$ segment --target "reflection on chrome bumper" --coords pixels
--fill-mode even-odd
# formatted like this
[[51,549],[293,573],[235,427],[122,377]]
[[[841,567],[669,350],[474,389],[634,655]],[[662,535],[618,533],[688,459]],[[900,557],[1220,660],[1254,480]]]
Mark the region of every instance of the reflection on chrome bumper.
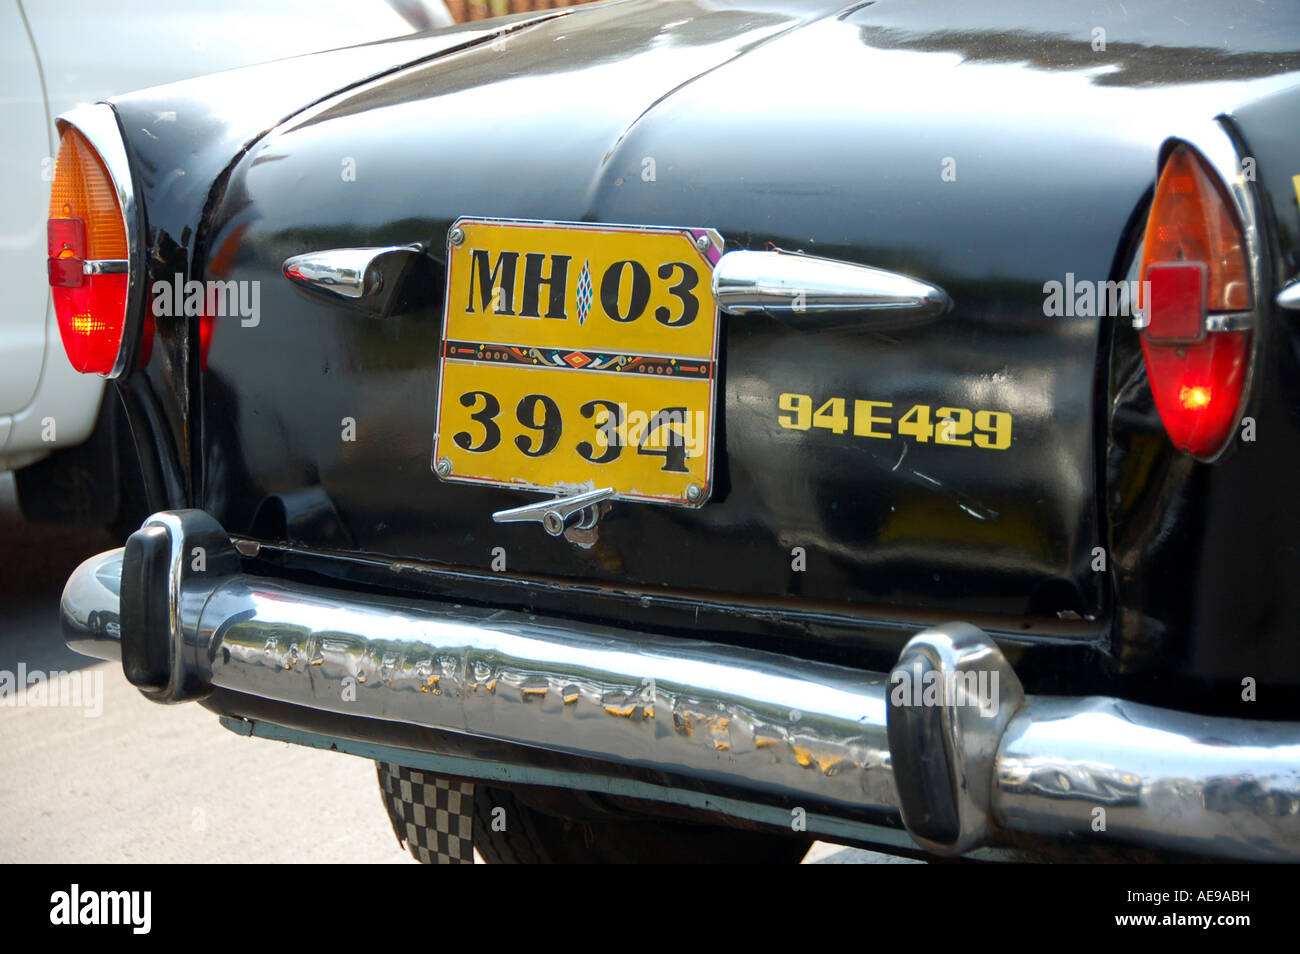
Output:
[[[215,524],[196,510],[151,517],[158,553],[176,555],[158,569],[134,536],[120,603],[123,549],[88,559],[69,579],[61,608],[69,646],[102,658],[164,659],[152,668],[126,665],[146,694],[162,702],[193,698],[217,687],[317,709],[440,729],[711,780],[756,793],[810,799],[825,809],[900,818],[920,846],[953,854],[1002,840],[1007,831],[1257,860],[1300,860],[1300,725],[1201,717],[1109,698],[1026,697],[1005,658],[983,632],[961,623],[925,631],[907,644],[892,677],[940,672],[940,706],[891,704],[891,677],[767,653],[426,602],[371,597],[241,575],[192,574],[177,562],[192,534],[210,535]],[[994,705],[981,712],[953,691],[952,673],[996,672]],[[117,651],[118,613],[124,613],[125,649]],[[131,576],[151,572],[160,576],[155,585]],[[149,602],[164,603],[165,612],[148,613]],[[143,619],[172,621],[167,626],[145,626]]]

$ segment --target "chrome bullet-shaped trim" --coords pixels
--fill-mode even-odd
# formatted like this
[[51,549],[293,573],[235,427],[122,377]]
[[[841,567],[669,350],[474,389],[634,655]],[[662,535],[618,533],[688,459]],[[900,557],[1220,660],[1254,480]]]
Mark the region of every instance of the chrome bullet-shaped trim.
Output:
[[1300,311],[1300,281],[1296,281],[1283,288],[1278,294],[1276,298],[1276,304],[1281,308],[1289,310],[1296,310]]
[[283,263],[283,274],[292,282],[307,289],[356,300],[376,293],[383,287],[383,274],[377,266],[379,259],[392,254],[413,255],[423,251],[421,244],[402,246],[327,249],[292,256]]
[[725,312],[739,314],[761,311],[789,313],[811,313],[857,311],[878,312],[907,312],[929,316],[942,314],[949,309],[951,302],[946,292],[936,286],[902,274],[868,266],[782,251],[740,251],[725,252],[713,268],[712,289],[717,304]]

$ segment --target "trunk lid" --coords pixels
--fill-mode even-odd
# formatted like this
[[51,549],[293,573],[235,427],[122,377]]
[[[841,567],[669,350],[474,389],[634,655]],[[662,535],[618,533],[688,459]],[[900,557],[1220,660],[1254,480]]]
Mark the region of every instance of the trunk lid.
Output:
[[[1149,116],[1213,115],[1205,100],[1172,83],[1138,90],[1057,57],[1029,61],[975,55],[960,43],[880,19],[900,7],[889,3],[837,16],[792,5],[723,10],[706,4],[625,2],[550,20],[496,42],[448,54],[342,93],[267,134],[237,163],[211,219],[205,278],[259,283],[260,321],[215,320],[202,381],[198,502],[234,533],[286,535],[297,544],[617,588],[643,586],[762,599],[920,608],[939,614],[1093,618],[1105,613],[1105,573],[1099,571],[1097,392],[1104,317],[1073,306],[1084,285],[1115,278],[1122,239],[1153,180],[1156,149],[1168,130]],[[730,249],[775,247],[894,270],[945,288],[957,305],[947,316],[916,327],[868,328],[814,317],[723,316],[711,499],[700,509],[617,502],[583,545],[548,536],[538,524],[494,524],[492,513],[540,499],[506,489],[441,482],[433,472],[447,231],[460,216],[715,228]],[[430,246],[386,319],[301,292],[280,275],[285,258],[313,250],[419,242]],[[1060,314],[1048,305],[1048,282],[1062,283]],[[937,443],[934,425],[943,416],[957,421]],[[1015,31],[984,35],[982,51]]]

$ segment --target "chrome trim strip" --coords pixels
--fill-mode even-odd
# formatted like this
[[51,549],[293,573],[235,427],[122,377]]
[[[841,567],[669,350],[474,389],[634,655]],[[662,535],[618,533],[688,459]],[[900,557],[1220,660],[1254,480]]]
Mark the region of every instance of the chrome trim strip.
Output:
[[1290,310],[1300,310],[1300,281],[1295,281],[1283,288],[1276,297],[1276,303],[1279,308]]
[[377,293],[383,286],[382,274],[375,266],[380,257],[395,253],[419,253],[424,249],[420,244],[402,246],[328,249],[291,256],[283,264],[283,275],[292,282],[309,290],[328,293],[350,299],[357,299]]
[[1205,320],[1205,328],[1208,333],[1232,331],[1252,330],[1255,326],[1255,312],[1248,311],[1244,312],[1224,313],[1208,313]]
[[[771,795],[798,798],[826,814],[911,825],[918,844],[946,854],[1004,840],[1000,830],[1083,839],[1101,847],[1127,844],[1252,860],[1300,860],[1300,724],[1205,717],[1108,698],[1024,697],[1004,656],[981,630],[958,624],[918,633],[900,656],[900,668],[920,660],[943,680],[940,701],[910,713],[895,695],[898,667],[890,676],[702,641],[690,641],[461,606],[373,597],[237,574],[188,582],[173,656],[187,669],[177,679],[359,718],[374,718],[517,743],[619,764],[634,763]],[[93,625],[117,613],[118,599],[108,584],[124,552],[118,549],[83,562],[66,586],[61,613],[69,646],[113,659],[111,629]],[[909,764],[948,780],[959,823],[954,836],[935,839],[921,819],[932,798],[903,783]],[[999,675],[990,706],[964,712],[961,685],[948,679]],[[1095,828],[1096,808],[1105,809],[1105,829]],[[165,701],[181,697],[165,691],[151,697]]]
[[105,259],[101,260],[83,260],[82,275],[119,274],[129,272],[129,262],[125,260],[116,260]]
[[106,103],[81,104],[58,116],[56,123],[61,137],[65,126],[72,126],[83,135],[98,154],[108,172],[117,196],[127,238],[128,266],[128,297],[123,336],[113,368],[105,377],[109,379],[117,378],[125,372],[131,356],[135,354],[141,323],[138,319],[144,304],[143,213],[137,202],[131,168],[115,111]]
[[[1204,328],[1207,333],[1230,331],[1248,331],[1254,329],[1256,314],[1253,310],[1227,313],[1207,313],[1204,320]],[[1133,329],[1140,331],[1149,326],[1150,320],[1144,309],[1134,308],[1131,323]],[[1184,342],[1162,339],[1166,343],[1180,344]]]
[[728,313],[739,314],[761,311],[784,313],[858,311],[903,311],[937,316],[950,308],[951,302],[947,294],[938,287],[902,274],[862,265],[782,251],[740,251],[726,252],[714,267],[711,288],[719,308]]

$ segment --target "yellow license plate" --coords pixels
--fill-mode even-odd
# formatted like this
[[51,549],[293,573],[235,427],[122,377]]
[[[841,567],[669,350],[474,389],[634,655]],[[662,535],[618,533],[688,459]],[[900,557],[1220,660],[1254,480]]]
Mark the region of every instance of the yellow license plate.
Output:
[[711,290],[712,267],[721,253],[723,241],[713,230],[463,218],[449,232],[447,297],[444,315],[434,468],[440,479],[562,494],[609,488],[621,499],[699,506],[710,496],[719,317]]

